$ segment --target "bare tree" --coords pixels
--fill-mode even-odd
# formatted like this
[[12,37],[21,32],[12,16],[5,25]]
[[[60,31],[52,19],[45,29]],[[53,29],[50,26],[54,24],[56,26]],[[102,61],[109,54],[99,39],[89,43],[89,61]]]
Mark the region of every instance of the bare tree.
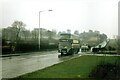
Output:
[[14,21],[12,25],[10,25],[14,28],[15,34],[16,42],[17,44],[20,38],[19,35],[21,30],[24,30],[26,25],[21,21]]

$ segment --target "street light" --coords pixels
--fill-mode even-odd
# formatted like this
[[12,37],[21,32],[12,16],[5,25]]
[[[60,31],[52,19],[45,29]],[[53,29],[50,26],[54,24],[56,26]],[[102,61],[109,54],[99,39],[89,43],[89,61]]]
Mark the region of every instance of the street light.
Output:
[[46,11],[54,11],[52,10],[46,10],[42,11],[39,11],[39,36],[38,40],[39,46],[39,51],[40,49],[40,35],[41,37],[40,32],[40,13]]

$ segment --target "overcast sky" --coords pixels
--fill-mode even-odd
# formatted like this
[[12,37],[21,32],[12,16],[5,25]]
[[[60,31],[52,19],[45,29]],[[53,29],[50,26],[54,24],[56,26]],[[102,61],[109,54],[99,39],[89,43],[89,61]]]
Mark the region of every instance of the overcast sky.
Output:
[[[40,27],[50,30],[55,29],[58,31],[66,31],[67,29],[71,29],[73,33],[75,30],[79,30],[80,33],[84,31],[93,30],[97,30],[108,35],[108,36],[117,35],[118,33],[118,1],[120,0],[2,0],[2,8],[1,6],[2,12],[2,25],[3,27],[7,27],[9,26],[16,20],[22,21],[27,25],[26,28],[30,30],[34,29],[39,27],[39,11],[47,10],[41,13],[40,21],[41,25]],[[50,9],[54,10],[50,12],[48,11],[46,11]]]

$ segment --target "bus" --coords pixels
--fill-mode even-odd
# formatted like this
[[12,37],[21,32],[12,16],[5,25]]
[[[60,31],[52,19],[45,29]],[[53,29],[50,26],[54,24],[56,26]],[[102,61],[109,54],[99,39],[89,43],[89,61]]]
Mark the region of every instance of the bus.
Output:
[[60,33],[60,36],[58,48],[58,52],[62,54],[60,55],[68,55],[71,54],[69,55],[73,54],[77,54],[79,52],[80,48],[80,42],[79,37],[71,34],[66,33],[62,33],[61,35]]

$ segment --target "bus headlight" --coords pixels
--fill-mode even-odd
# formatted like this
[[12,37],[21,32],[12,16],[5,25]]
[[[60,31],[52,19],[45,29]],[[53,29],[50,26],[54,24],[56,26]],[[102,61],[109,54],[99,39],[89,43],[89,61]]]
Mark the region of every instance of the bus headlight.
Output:
[[67,48],[67,46],[63,47],[66,48]]

